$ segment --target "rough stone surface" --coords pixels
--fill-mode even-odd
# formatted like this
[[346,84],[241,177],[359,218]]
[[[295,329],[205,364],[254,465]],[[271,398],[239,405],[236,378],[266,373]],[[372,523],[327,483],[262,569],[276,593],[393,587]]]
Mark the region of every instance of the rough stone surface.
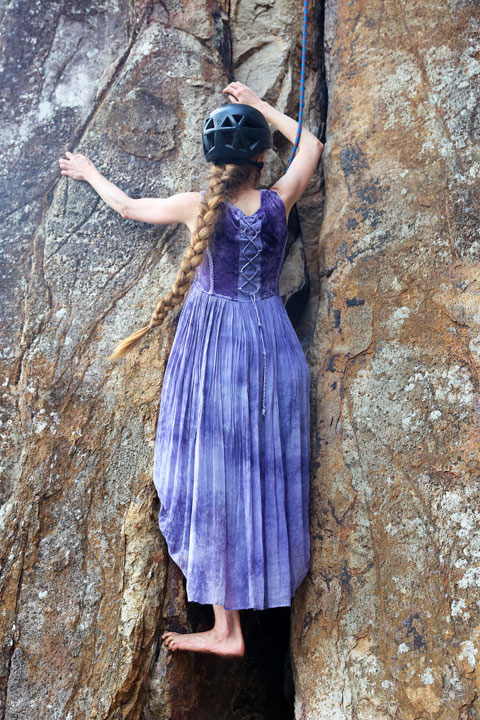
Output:
[[[248,649],[246,660],[226,662],[214,657],[169,653],[159,639],[165,626],[186,631],[211,627],[211,608],[187,607],[182,574],[169,558],[157,525],[158,502],[152,481],[153,446],[163,373],[174,332],[173,320],[121,363],[111,364],[105,359],[119,340],[147,322],[159,297],[171,287],[189,232],[179,225],[163,227],[123,220],[86,184],[59,175],[58,159],[66,149],[88,154],[104,174],[132,196],[162,196],[204,187],[209,173],[200,143],[204,113],[224,101],[221,91],[234,74],[293,114],[296,98],[289,79],[300,61],[295,43],[301,21],[286,6],[279,14],[272,4],[255,10],[262,41],[251,48],[263,60],[255,70],[247,65],[251,6],[201,2],[31,3],[25,0],[4,6],[0,23],[6,47],[2,59],[2,190],[0,202],[3,278],[1,342],[2,387],[1,592],[0,716],[10,720],[30,718],[227,718],[280,717],[293,702],[293,688],[288,688],[288,616],[282,608],[265,614],[245,612],[243,620]],[[296,232],[291,233],[288,267],[281,279],[284,296],[299,313],[301,307],[295,299],[306,282],[305,262]],[[271,151],[266,185],[281,173],[289,148],[285,145],[278,156]],[[265,36],[275,26],[283,38],[266,47]],[[242,36],[230,33],[234,24]]]
[[[301,227],[292,211],[288,253],[281,277],[281,291],[312,368],[312,567],[288,611],[243,612],[247,657],[238,661],[167,651],[159,639],[164,628],[197,631],[211,626],[211,609],[186,602],[183,576],[169,558],[156,522],[158,504],[152,481],[153,444],[163,374],[175,327],[173,320],[118,364],[105,360],[117,341],[146,323],[159,297],[170,289],[189,236],[182,226],[154,226],[122,219],[86,184],[59,175],[58,158],[67,150],[88,154],[104,174],[132,196],[163,196],[205,186],[208,172],[199,140],[204,113],[223,101],[220,90],[233,78],[247,82],[264,98],[295,117],[298,111],[302,15],[300,3],[200,0],[35,3],[21,0],[2,7],[0,228],[2,248],[1,402],[2,475],[0,521],[0,717],[10,720],[42,719],[241,720],[383,720],[473,720],[480,714],[479,369],[480,364],[479,83],[478,4],[464,0],[437,0],[436,4],[373,2],[310,4],[304,121],[318,134],[327,119],[327,143],[319,170],[297,207]],[[292,147],[276,133],[264,181],[267,187],[283,172]]]
[[480,492],[479,425],[480,236],[479,231],[479,88],[480,60],[478,3],[440,1],[434,4],[416,3],[327,2],[325,13],[326,76],[329,94],[327,140],[323,161],[325,176],[325,207],[319,242],[322,282],[310,359],[315,368],[317,390],[311,516],[313,567],[293,607],[292,634],[297,717],[311,720],[468,719],[479,717]]

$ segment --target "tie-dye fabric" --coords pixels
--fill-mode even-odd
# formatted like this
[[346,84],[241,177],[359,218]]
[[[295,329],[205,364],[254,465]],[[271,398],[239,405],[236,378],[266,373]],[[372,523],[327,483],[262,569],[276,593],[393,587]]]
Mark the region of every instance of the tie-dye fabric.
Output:
[[228,202],[183,304],[165,373],[158,418],[153,476],[160,502],[159,525],[170,555],[186,577],[187,600],[205,604],[221,604],[227,609],[262,609],[289,605],[296,589],[308,571],[310,563],[309,511],[309,473],[310,373],[305,355],[285,309],[277,286],[288,236],[284,203],[276,191],[262,188],[260,208],[250,217]]

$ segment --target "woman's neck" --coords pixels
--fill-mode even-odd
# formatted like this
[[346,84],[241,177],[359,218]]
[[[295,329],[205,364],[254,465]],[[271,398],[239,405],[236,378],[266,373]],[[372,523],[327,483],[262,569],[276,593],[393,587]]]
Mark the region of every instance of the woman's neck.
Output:
[[236,188],[236,189],[232,195],[231,200],[233,201],[237,199],[243,198],[254,197],[258,197],[259,190],[253,185],[244,185],[240,188]]

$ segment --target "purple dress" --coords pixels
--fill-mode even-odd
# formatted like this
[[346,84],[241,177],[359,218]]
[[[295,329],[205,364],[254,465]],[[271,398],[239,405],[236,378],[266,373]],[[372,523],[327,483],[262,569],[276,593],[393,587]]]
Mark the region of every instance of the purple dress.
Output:
[[156,436],[153,478],[160,501],[159,526],[171,557],[186,576],[187,600],[205,604],[221,604],[227,609],[263,609],[288,605],[310,566],[309,507],[309,480],[310,368],[279,293],[278,282],[288,235],[284,203],[276,191],[261,189],[261,207],[250,217],[228,201],[185,299],[164,376]]

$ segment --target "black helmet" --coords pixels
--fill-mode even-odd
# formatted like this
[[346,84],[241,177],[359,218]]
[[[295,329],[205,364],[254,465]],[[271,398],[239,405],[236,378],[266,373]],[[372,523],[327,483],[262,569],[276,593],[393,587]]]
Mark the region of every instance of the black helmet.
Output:
[[203,147],[206,160],[218,164],[231,163],[235,164],[246,163],[262,167],[264,163],[252,162],[251,158],[260,152],[262,148],[269,148],[273,147],[272,135],[268,124],[263,114],[258,110],[250,105],[238,103],[231,103],[217,108],[204,120],[202,136]]

